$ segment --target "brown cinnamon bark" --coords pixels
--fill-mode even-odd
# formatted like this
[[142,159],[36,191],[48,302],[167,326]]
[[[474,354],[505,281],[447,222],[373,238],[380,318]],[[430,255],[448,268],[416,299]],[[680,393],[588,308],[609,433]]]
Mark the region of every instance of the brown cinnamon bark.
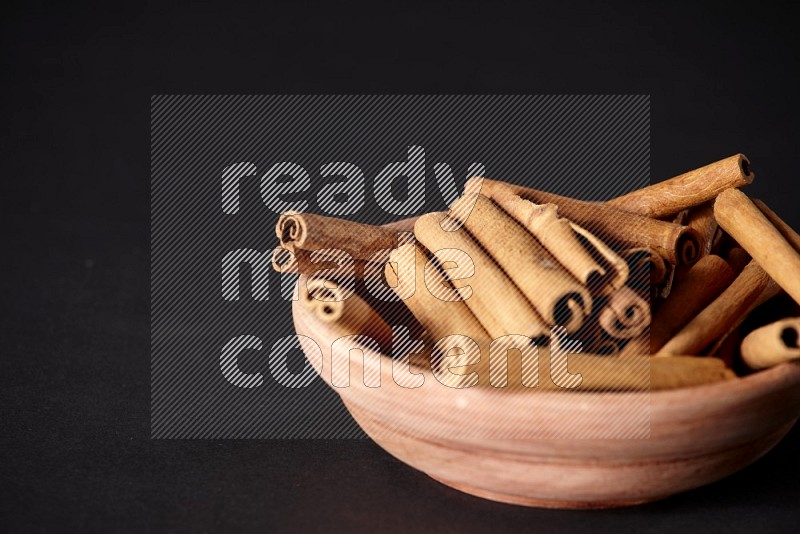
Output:
[[718,230],[718,225],[714,216],[712,203],[707,203],[689,210],[684,224],[695,230],[698,234],[700,238],[701,250],[701,255],[705,256],[710,253]]
[[[465,211],[459,208],[464,205],[473,207],[470,212],[461,215],[464,226],[475,239],[515,284],[548,325],[562,325],[571,333],[581,326],[585,316],[591,313],[592,300],[586,287],[567,272],[543,246],[525,229],[493,202],[484,196],[466,194],[453,204],[451,213],[460,214]],[[568,227],[567,231],[572,235],[572,230]]]
[[537,204],[554,204],[558,206],[560,214],[589,231],[613,242],[623,248],[649,247],[655,250],[672,264],[692,264],[699,258],[700,250],[699,237],[695,231],[687,227],[642,216],[619,209],[603,203],[585,202],[556,195],[517,185],[485,179],[471,179],[464,190],[471,193],[480,193],[491,198],[508,194],[509,190],[515,194]]
[[343,336],[356,335],[366,336],[376,341],[381,348],[386,349],[391,348],[392,336],[392,329],[371,306],[358,295],[344,289],[335,281],[328,279],[303,277],[298,281],[299,299],[302,304],[312,310],[320,320],[330,323],[334,323]]
[[673,286],[670,296],[662,302],[654,315],[650,331],[651,352],[657,352],[675,334],[715,299],[735,278],[735,273],[725,260],[716,255],[710,255],[705,257],[687,271],[681,280]]
[[608,302],[598,317],[598,322],[605,332],[613,338],[618,339],[631,339],[640,336],[651,325],[650,305],[629,287],[625,286],[614,292],[608,299]]
[[299,249],[311,251],[323,249],[334,249],[346,251],[355,260],[371,260],[376,252],[396,248],[401,232],[395,229],[359,223],[347,220],[306,213],[287,212],[281,215],[276,226],[276,234],[283,248],[293,251]]
[[800,359],[800,317],[795,317],[778,321],[755,330],[746,336],[741,346],[741,353],[744,361],[751,369],[762,369],[770,367],[786,362]]
[[[620,356],[609,356],[581,353],[561,355],[562,361],[551,359],[551,348],[538,346],[538,352],[529,353],[524,356],[520,350],[494,350],[489,359],[484,356],[479,363],[466,368],[467,372],[475,372],[482,377],[480,383],[505,384],[511,388],[520,388],[524,383],[526,391],[560,391],[569,392],[592,391],[640,391],[673,389],[701,385],[736,378],[720,359],[709,357],[676,356],[669,358],[648,358]],[[531,387],[530,370],[538,368],[538,387]],[[520,379],[524,364],[528,372],[526,383]],[[491,381],[483,381],[487,373],[491,376]],[[501,375],[495,374],[499,368]],[[538,359],[538,366],[533,365]]]
[[517,195],[509,188],[505,188],[498,185],[495,191],[493,200],[506,212],[531,233],[558,261],[562,266],[587,287],[592,294],[607,295],[624,285],[628,277],[627,264],[612,250],[590,233],[567,219],[558,216],[558,207],[553,204],[538,205]]
[[625,260],[603,241],[587,230],[574,223],[570,222],[571,228],[594,258],[598,261],[606,273],[598,283],[592,284],[592,289],[596,288],[599,295],[605,296],[622,287],[628,280],[630,273],[629,268]]
[[663,345],[655,355],[659,356],[682,355],[698,355],[711,344],[723,337],[739,324],[749,313],[754,305],[774,286],[770,277],[755,261],[751,261],[738,277],[722,293]]
[[667,180],[608,201],[609,205],[634,213],[655,218],[665,217],[712,200],[725,189],[740,187],[751,183],[754,177],[747,159],[743,154],[737,154],[698,169],[693,170]]
[[431,263],[424,250],[416,244],[404,244],[392,252],[385,269],[387,283],[403,301],[428,334],[429,339],[437,340],[455,333],[478,339],[489,336],[463,300],[452,300],[456,292],[443,273]]
[[543,205],[538,205],[523,199],[517,195],[497,195],[494,200],[500,207],[526,229],[558,260],[560,264],[584,285],[590,285],[593,281],[606,275],[605,270],[581,243],[571,226],[570,221],[558,217],[557,206],[551,204]]
[[[467,305],[492,338],[515,334],[537,338],[548,334],[547,325],[523,294],[488,253],[462,227],[452,231],[443,230],[441,224],[447,213],[429,213],[419,218],[415,226],[415,235],[418,241],[431,251],[446,271],[446,275]],[[517,267],[522,270],[524,264]]]
[[738,242],[769,275],[779,285],[797,302],[800,303],[800,254],[760,209],[743,193],[736,189],[728,189],[719,195],[714,205],[714,212],[720,226]]
[[622,253],[622,257],[626,262],[633,278],[634,273],[640,278],[635,281],[638,287],[644,280],[640,277],[644,274],[651,285],[662,285],[666,280],[668,270],[665,260],[651,248],[640,247],[626,250]]
[[758,199],[754,199],[753,202],[765,216],[791,245],[796,251],[800,252],[800,235],[786,223],[762,201]]
[[[489,355],[484,349],[480,360],[457,370],[458,375],[439,369],[438,380],[457,388],[462,376],[473,376],[473,382],[500,388],[521,389],[532,392],[543,391],[579,392],[584,391],[640,391],[674,389],[701,385],[733,379],[734,375],[719,358],[696,358],[692,356],[674,356],[670,358],[655,358],[577,353],[551,357],[552,348],[531,346],[511,349],[499,342],[494,342]],[[464,350],[468,350],[468,343],[454,344]],[[480,347],[486,346],[488,342],[479,342]]]
[[[385,262],[375,261],[354,260],[343,251],[337,251],[323,248],[319,251],[312,251],[301,249],[290,250],[280,246],[273,249],[272,264],[274,270],[281,273],[303,274],[311,275],[321,270],[339,270],[343,276],[350,276],[363,277],[365,270],[369,268],[380,269]],[[382,254],[377,254],[373,257],[388,258],[389,251]]]

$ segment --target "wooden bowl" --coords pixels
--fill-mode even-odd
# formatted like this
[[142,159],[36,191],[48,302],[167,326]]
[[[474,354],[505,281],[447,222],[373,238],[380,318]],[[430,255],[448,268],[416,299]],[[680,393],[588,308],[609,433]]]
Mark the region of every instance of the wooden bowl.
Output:
[[[645,503],[716,481],[748,465],[767,452],[788,432],[800,414],[800,363],[786,364],[740,379],[697,387],[650,393],[650,436],[645,439],[555,439],[498,437],[497,428],[544,428],[569,422],[595,429],[628,407],[637,393],[614,393],[503,391],[480,387],[456,390],[439,385],[429,370],[415,369],[425,377],[425,384],[416,390],[400,386],[393,380],[391,359],[372,350],[350,351],[350,387],[333,387],[353,417],[369,436],[393,456],[447,485],[477,496],[508,503],[553,508],[602,508]],[[317,365],[322,351],[321,377],[331,386],[331,343],[342,335],[295,301],[293,311],[296,333],[314,340],[319,350],[306,339],[303,347],[311,363]],[[366,365],[368,373],[380,373],[380,387],[366,387],[362,378]],[[468,423],[478,430],[459,434],[459,426]]]

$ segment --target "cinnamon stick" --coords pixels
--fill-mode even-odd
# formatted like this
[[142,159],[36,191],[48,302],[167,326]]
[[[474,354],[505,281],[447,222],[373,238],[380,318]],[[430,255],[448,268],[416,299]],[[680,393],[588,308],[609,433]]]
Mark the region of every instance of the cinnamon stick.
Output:
[[800,253],[787,240],[781,232],[744,193],[736,189],[728,189],[719,195],[714,205],[714,212],[720,226],[738,242],[761,266],[796,302],[800,303]]
[[591,286],[598,280],[606,275],[606,271],[581,243],[573,229],[569,220],[558,217],[557,206],[551,204],[541,205],[534,204],[510,192],[507,194],[501,194],[495,195],[494,201],[507,213],[532,234],[541,245],[556,258],[561,265],[583,284]]
[[[274,270],[281,273],[287,273],[311,275],[323,269],[339,269],[343,275],[350,276],[362,277],[368,267],[378,268],[384,263],[376,261],[353,260],[346,252],[329,249],[322,249],[315,251],[300,249],[290,250],[280,246],[274,249],[271,262]],[[383,254],[377,256],[388,257],[388,250]]]
[[419,245],[409,243],[402,245],[391,252],[390,258],[385,268],[385,274],[387,283],[403,301],[426,331],[430,339],[435,340],[454,334],[465,335],[475,339],[489,337],[487,333],[463,300],[453,300],[455,290],[443,273],[430,262],[428,257]]
[[700,250],[699,238],[694,230],[687,227],[646,217],[616,208],[607,204],[586,202],[560,196],[517,185],[485,179],[472,179],[468,181],[465,192],[479,192],[493,199],[497,196],[501,197],[510,191],[519,196],[538,204],[557,204],[560,214],[591,232],[611,240],[623,248],[651,247],[673,264],[692,264],[699,258]]
[[755,330],[746,336],[741,346],[741,353],[744,361],[751,369],[765,369],[786,362],[800,359],[800,317],[794,317],[778,321]]
[[752,183],[754,176],[748,160],[743,154],[737,154],[664,181],[608,201],[609,205],[637,214],[654,218],[665,217],[712,200],[724,190],[743,186]]
[[638,247],[623,251],[622,256],[628,266],[632,276],[636,276],[635,282],[638,287],[644,280],[641,276],[645,275],[650,284],[655,285],[659,285],[664,283],[666,279],[668,270],[665,260],[651,248],[647,247]]
[[299,299],[302,304],[313,311],[316,317],[327,323],[334,323],[343,336],[352,335],[362,335],[373,339],[381,348],[386,349],[391,348],[392,336],[392,329],[370,305],[358,295],[342,288],[336,281],[328,279],[302,277],[298,283],[299,290]]
[[752,201],[781,234],[787,242],[791,244],[795,250],[800,252],[800,235],[784,221],[762,201],[757,198]]
[[710,202],[689,210],[684,224],[695,230],[700,237],[701,251],[702,256],[708,255],[711,251],[718,229],[718,225],[713,212],[713,206]]
[[[716,358],[698,358],[687,356],[676,356],[672,358],[644,358],[599,356],[586,354],[570,354],[567,359],[570,374],[580,373],[582,377],[581,385],[573,389],[560,388],[548,379],[539,380],[543,390],[583,391],[614,390],[652,391],[674,389],[702,385],[731,379],[735,377],[732,372],[725,368],[724,362]],[[547,358],[540,358],[540,377],[549,377],[549,363]]]
[[[536,239],[498,206],[483,195],[466,194],[452,204],[451,213],[461,217],[463,225],[516,285],[548,325],[562,325],[571,333],[581,326],[584,317],[591,312],[592,300],[586,287],[568,273]],[[473,206],[466,214],[460,206]],[[573,236],[571,228],[566,229]]]
[[651,351],[656,352],[664,346],[674,335],[707,306],[735,279],[735,273],[725,260],[715,255],[710,255],[703,258],[684,274],[680,282],[674,285],[669,298],[662,302],[660,306],[654,314],[650,332]]
[[395,248],[398,244],[398,238],[401,233],[398,230],[313,214],[292,212],[288,212],[281,215],[276,226],[276,234],[283,248],[293,251],[300,249],[311,251],[323,249],[334,249],[346,251],[354,260],[371,260],[376,252]]
[[751,306],[756,303],[771,286],[771,278],[755,261],[751,261],[733,282],[715,299],[673,336],[656,354],[657,356],[684,355],[698,355],[711,344],[723,336],[742,321],[751,310]]
[[[528,391],[559,391],[570,392],[593,391],[639,391],[672,389],[702,385],[736,378],[719,358],[699,358],[688,356],[676,356],[669,358],[645,358],[601,355],[584,353],[562,354],[566,361],[556,361],[557,366],[553,368],[552,349],[539,346],[537,351],[505,350],[495,343],[490,358],[483,357],[479,363],[466,367],[465,372],[476,372],[482,384],[490,383],[496,387],[518,388],[524,385]],[[532,387],[530,376],[533,369],[538,371],[538,387]],[[524,370],[529,372],[524,383],[521,378]],[[490,382],[483,379],[488,372],[490,376]]]
[[599,284],[598,293],[601,295],[607,295],[617,289],[621,288],[627,281],[630,274],[630,270],[626,261],[604,242],[592,233],[574,223],[570,222],[570,226],[581,242],[598,262],[601,264],[606,273]]
[[[431,251],[443,268],[447,268],[446,274],[467,305],[492,338],[515,334],[538,338],[546,335],[548,331],[546,324],[531,304],[498,265],[462,227],[452,231],[445,231],[440,223],[448,216],[443,213],[429,213],[419,218],[415,226],[415,235],[418,241]],[[453,227],[455,223],[444,222],[446,226]],[[455,268],[448,268],[452,263],[458,264]],[[516,267],[521,270],[524,264]]]
[[599,315],[598,322],[605,332],[615,339],[631,339],[641,335],[651,323],[650,307],[648,303],[629,287],[625,286],[614,292],[608,299],[608,303]]
[[522,198],[509,188],[497,183],[493,193],[493,200],[536,238],[560,263],[568,271],[592,292],[601,295],[609,294],[625,284],[629,273],[625,265],[616,253],[585,230],[576,228],[576,225],[567,219],[558,216],[558,206],[551,204],[539,205]]

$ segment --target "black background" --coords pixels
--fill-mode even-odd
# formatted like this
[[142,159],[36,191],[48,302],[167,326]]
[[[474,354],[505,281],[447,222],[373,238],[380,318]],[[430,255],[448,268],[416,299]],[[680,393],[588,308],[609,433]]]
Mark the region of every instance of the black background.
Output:
[[800,226],[797,202],[798,42],[785,7],[756,2],[746,7],[676,2],[663,7],[623,1],[607,5],[574,2],[524,3],[397,2],[343,7],[324,2],[260,3],[249,6],[145,3],[124,8],[108,2],[91,5],[28,3],[3,7],[2,26],[2,281],[2,384],[0,528],[15,531],[60,530],[228,530],[241,528],[280,531],[366,529],[459,531],[526,530],[674,531],[678,530],[775,531],[795,529],[800,518],[796,460],[800,434],[796,429],[765,458],[727,480],[656,503],[635,508],[592,512],[548,511],[507,506],[460,494],[399,463],[368,441],[160,441],[149,438],[149,103],[152,93],[614,93],[652,94],[652,177],[661,179],[740,151],[750,156],[758,178],[748,192],[762,198],[795,227]]

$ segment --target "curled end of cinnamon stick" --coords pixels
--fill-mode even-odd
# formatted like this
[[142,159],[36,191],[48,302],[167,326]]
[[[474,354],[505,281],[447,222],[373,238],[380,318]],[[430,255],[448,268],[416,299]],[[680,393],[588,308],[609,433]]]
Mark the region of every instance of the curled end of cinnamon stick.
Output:
[[743,154],[738,154],[738,160],[739,166],[743,179],[746,184],[751,184],[755,176],[751,168],[750,160]]
[[292,273],[298,273],[299,271],[298,263],[295,254],[291,251],[282,247],[276,247],[273,252],[271,262],[274,270],[281,273],[291,272]]
[[659,285],[665,282],[667,275],[667,266],[663,257],[651,248],[647,247],[629,249],[623,253],[623,257],[627,263],[631,273],[639,275],[644,273],[649,279],[650,284],[655,285]]
[[757,329],[749,334],[741,344],[741,352],[744,362],[751,368],[756,370],[768,368],[786,362],[800,359],[800,318],[796,317],[781,320]]
[[635,338],[643,334],[651,323],[651,318],[648,303],[629,288],[625,287],[612,295],[607,306],[600,313],[598,321],[602,329],[614,339],[630,339]]
[[791,325],[783,328],[780,335],[781,340],[786,347],[792,349],[800,349],[799,339],[800,341],[800,328],[796,325]]
[[591,302],[587,302],[580,293],[570,293],[559,299],[554,306],[553,315],[555,320],[555,324],[562,326],[569,332],[574,332],[583,324],[586,314],[590,312],[591,308]]
[[276,228],[276,232],[277,236],[280,240],[282,246],[286,248],[295,244],[302,245],[305,241],[307,231],[303,219],[293,212],[286,212],[279,219]]
[[344,296],[340,287],[331,281],[319,278],[321,279],[309,279],[305,284],[301,284],[300,301],[306,306],[314,310],[317,316],[324,321],[334,322],[340,319],[343,313],[344,307]]
[[676,249],[678,260],[681,265],[692,265],[699,260],[703,253],[700,234],[695,230],[687,227],[681,234],[677,240]]

